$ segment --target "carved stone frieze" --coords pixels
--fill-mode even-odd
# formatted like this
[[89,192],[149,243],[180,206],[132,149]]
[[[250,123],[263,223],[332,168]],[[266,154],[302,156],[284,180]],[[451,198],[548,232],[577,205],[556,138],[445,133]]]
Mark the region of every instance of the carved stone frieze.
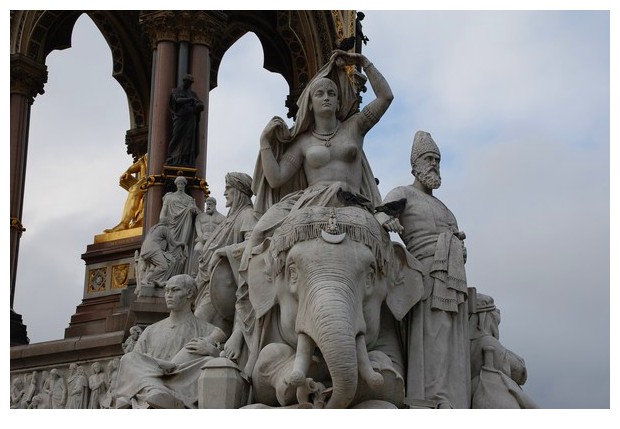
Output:
[[[113,408],[114,404],[112,399],[119,359],[117,356],[105,360],[76,362],[56,367],[39,367],[34,370],[11,373],[10,379],[11,383],[10,404],[10,409],[75,409],[98,408]],[[95,381],[100,381],[98,386],[93,385]],[[93,395],[93,391],[98,394]]]

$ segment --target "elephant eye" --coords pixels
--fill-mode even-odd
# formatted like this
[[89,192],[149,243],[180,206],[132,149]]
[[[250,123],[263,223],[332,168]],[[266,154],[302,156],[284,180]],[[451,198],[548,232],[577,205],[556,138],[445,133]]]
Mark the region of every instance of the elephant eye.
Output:
[[288,276],[290,281],[296,281],[298,276],[298,274],[296,266],[293,264],[291,264],[288,268]]
[[376,273],[376,269],[374,265],[375,264],[371,264],[367,272],[366,277],[367,284],[372,285],[374,285]]

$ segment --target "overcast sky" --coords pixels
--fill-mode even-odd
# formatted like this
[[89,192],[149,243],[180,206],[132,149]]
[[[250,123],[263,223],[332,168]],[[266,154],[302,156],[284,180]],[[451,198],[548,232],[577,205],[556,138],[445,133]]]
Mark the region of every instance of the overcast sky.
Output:
[[[387,78],[396,98],[382,120],[366,136],[364,148],[384,196],[392,187],[411,183],[409,154],[415,130],[429,131],[442,151],[442,187],[434,194],[452,210],[466,235],[468,284],[491,296],[501,310],[500,339],[505,346],[525,358],[529,374],[524,390],[544,408],[610,408],[610,14],[606,11],[374,11],[365,10],[364,31],[370,40],[363,52]],[[21,240],[14,310],[23,316],[32,343],[63,338],[71,316],[83,297],[85,268],[80,256],[96,235],[118,223],[127,192],[118,186],[118,177],[132,161],[125,151],[124,137],[129,125],[127,102],[120,85],[111,77],[112,65],[110,50],[92,22],[84,15],[76,22],[71,49],[52,52],[47,59],[49,75],[44,94],[37,97],[32,108],[23,222],[27,229]],[[262,52],[257,37],[248,33],[224,55],[218,77],[219,86],[210,93],[207,179],[224,215],[223,178],[227,171],[253,173],[260,132],[273,115],[286,117],[284,103],[288,90],[283,78],[262,69]],[[374,97],[370,91],[363,96],[366,102]]]

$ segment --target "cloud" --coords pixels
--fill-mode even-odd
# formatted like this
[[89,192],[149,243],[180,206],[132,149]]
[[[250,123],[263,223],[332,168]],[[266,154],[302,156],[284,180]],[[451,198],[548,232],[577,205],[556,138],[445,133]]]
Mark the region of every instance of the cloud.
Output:
[[[367,134],[364,146],[383,195],[396,186],[411,183],[409,156],[413,135],[419,128],[431,132],[442,152],[442,187],[434,194],[454,212],[461,228],[468,233],[468,281],[481,292],[491,294],[502,311],[501,338],[506,346],[525,358],[530,378],[524,388],[543,408],[609,408],[610,182],[609,12],[603,11],[452,12],[448,11],[399,12],[365,11],[364,30],[370,41],[363,51],[390,83],[396,99],[381,121]],[[109,49],[85,16],[76,24],[72,49],[49,54],[50,81],[33,106],[23,223],[28,229],[21,240],[15,310],[22,315],[34,342],[60,338],[83,294],[84,264],[79,258],[95,234],[117,223],[127,194],[117,185],[119,176],[132,161],[125,152],[124,134],[129,125],[126,100],[118,84],[111,77]],[[261,130],[273,115],[286,118],[284,100],[289,91],[282,77],[262,70],[262,54],[257,37],[249,33],[236,43],[222,60],[217,88],[210,93],[207,179],[223,213],[224,175],[230,170],[253,174]],[[371,90],[363,95],[365,103],[374,97]]]

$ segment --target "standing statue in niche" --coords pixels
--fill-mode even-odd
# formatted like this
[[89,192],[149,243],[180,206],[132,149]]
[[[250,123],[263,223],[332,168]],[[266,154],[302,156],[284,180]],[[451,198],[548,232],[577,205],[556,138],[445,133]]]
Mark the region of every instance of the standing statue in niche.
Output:
[[413,174],[415,178],[413,185],[397,187],[388,193],[384,200],[386,206],[406,199],[405,207],[399,215],[391,216],[382,211],[375,216],[388,231],[398,233],[411,254],[422,263],[425,271],[423,300],[413,308],[407,318],[405,329],[408,360],[407,369],[407,395],[410,400],[433,401],[438,408],[470,408],[470,383],[468,317],[467,308],[467,287],[465,269],[466,252],[463,243],[466,234],[459,230],[456,219],[452,213],[440,200],[433,196],[433,190],[439,188],[441,181],[439,170],[440,158],[439,149],[429,133],[419,130],[415,135],[410,158]]
[[538,408],[534,401],[525,394],[521,387],[526,382],[527,374],[524,359],[504,347],[499,341],[500,311],[495,305],[492,297],[477,293],[475,309],[469,318],[471,368],[472,382],[472,408],[510,409],[515,408]]
[[246,326],[242,320],[250,320],[254,317],[247,299],[240,299],[240,305],[248,305],[236,310],[237,295],[244,296],[248,291],[244,284],[240,290],[237,274],[242,253],[256,223],[251,198],[253,193],[251,187],[252,179],[249,175],[239,172],[229,172],[225,177],[225,190],[226,206],[230,209],[224,221],[217,227],[204,247],[199,260],[199,269],[196,279],[198,289],[195,314],[223,329],[230,337],[224,347],[225,356],[233,360],[239,360],[244,339],[249,336],[252,325]]
[[106,393],[104,397],[101,402],[103,408],[107,409],[114,408],[114,399],[118,373],[119,360],[120,359],[116,358],[108,362],[107,369],[107,384],[108,388]]
[[94,362],[91,366],[93,373],[88,379],[90,394],[88,408],[91,409],[98,409],[102,408],[101,400],[103,400],[105,393],[107,389],[106,381],[106,377],[99,362]]
[[356,22],[355,20],[356,27],[355,53],[362,53],[362,42],[365,46],[370,39],[363,33],[363,26],[361,22],[365,18],[365,14],[359,10],[356,15]]
[[177,266],[181,264],[186,259],[187,251],[186,243],[176,241],[168,225],[168,218],[162,217],[159,222],[150,229],[143,241],[137,260],[137,284],[135,293],[140,296],[143,286],[154,287],[162,287],[167,279],[171,277]]
[[198,213],[195,219],[195,233],[196,235],[194,249],[194,256],[192,259],[192,268],[189,275],[196,276],[198,268],[198,259],[202,251],[204,246],[218,225],[224,221],[225,217],[224,215],[217,211],[216,206],[217,203],[215,197],[208,197],[205,201],[205,211],[201,213]]
[[88,379],[85,374],[83,366],[72,363],[69,367],[68,390],[68,398],[66,408],[69,409],[82,409],[87,408],[89,394]]
[[55,367],[50,372],[51,383],[49,395],[50,407],[48,408],[57,409],[64,409],[67,399],[67,387],[66,382],[64,378]]
[[118,381],[115,392],[116,408],[196,408],[198,400],[197,381],[204,363],[213,356],[219,356],[220,350],[218,345],[226,340],[226,336],[220,329],[201,319],[196,318],[192,312],[191,307],[196,295],[196,284],[193,278],[186,274],[171,277],[165,285],[165,301],[170,313],[168,317],[147,327],[141,335],[132,352],[127,353],[121,358],[118,373]]
[[182,86],[174,89],[170,97],[169,105],[172,116],[172,137],[169,143],[165,164],[177,166],[195,167],[195,161],[199,151],[198,132],[198,125],[201,113],[204,109],[204,105],[195,92],[190,89],[195,79],[189,74],[183,78]]
[[40,391],[38,394],[45,405],[45,408],[51,408],[51,392],[53,384],[54,378],[51,372],[43,371],[42,378],[44,381]]
[[34,370],[31,374],[29,383],[24,396],[22,408],[28,408],[33,398],[38,391],[38,372]]
[[192,256],[190,252],[193,247],[194,229],[194,220],[196,216],[200,211],[196,205],[195,200],[185,192],[187,184],[187,179],[182,176],[178,176],[174,181],[176,188],[176,192],[169,192],[164,195],[162,207],[160,214],[160,221],[164,218],[168,218],[168,227],[172,235],[176,241],[184,244],[187,254],[185,259],[177,257],[170,267],[170,276],[178,274],[189,273],[190,261]]
[[133,164],[121,175],[119,180],[122,187],[128,191],[128,195],[123,210],[120,222],[112,228],[103,231],[107,233],[119,231],[142,226],[144,214],[144,196],[146,192],[147,170],[147,156],[146,154],[141,157]]

